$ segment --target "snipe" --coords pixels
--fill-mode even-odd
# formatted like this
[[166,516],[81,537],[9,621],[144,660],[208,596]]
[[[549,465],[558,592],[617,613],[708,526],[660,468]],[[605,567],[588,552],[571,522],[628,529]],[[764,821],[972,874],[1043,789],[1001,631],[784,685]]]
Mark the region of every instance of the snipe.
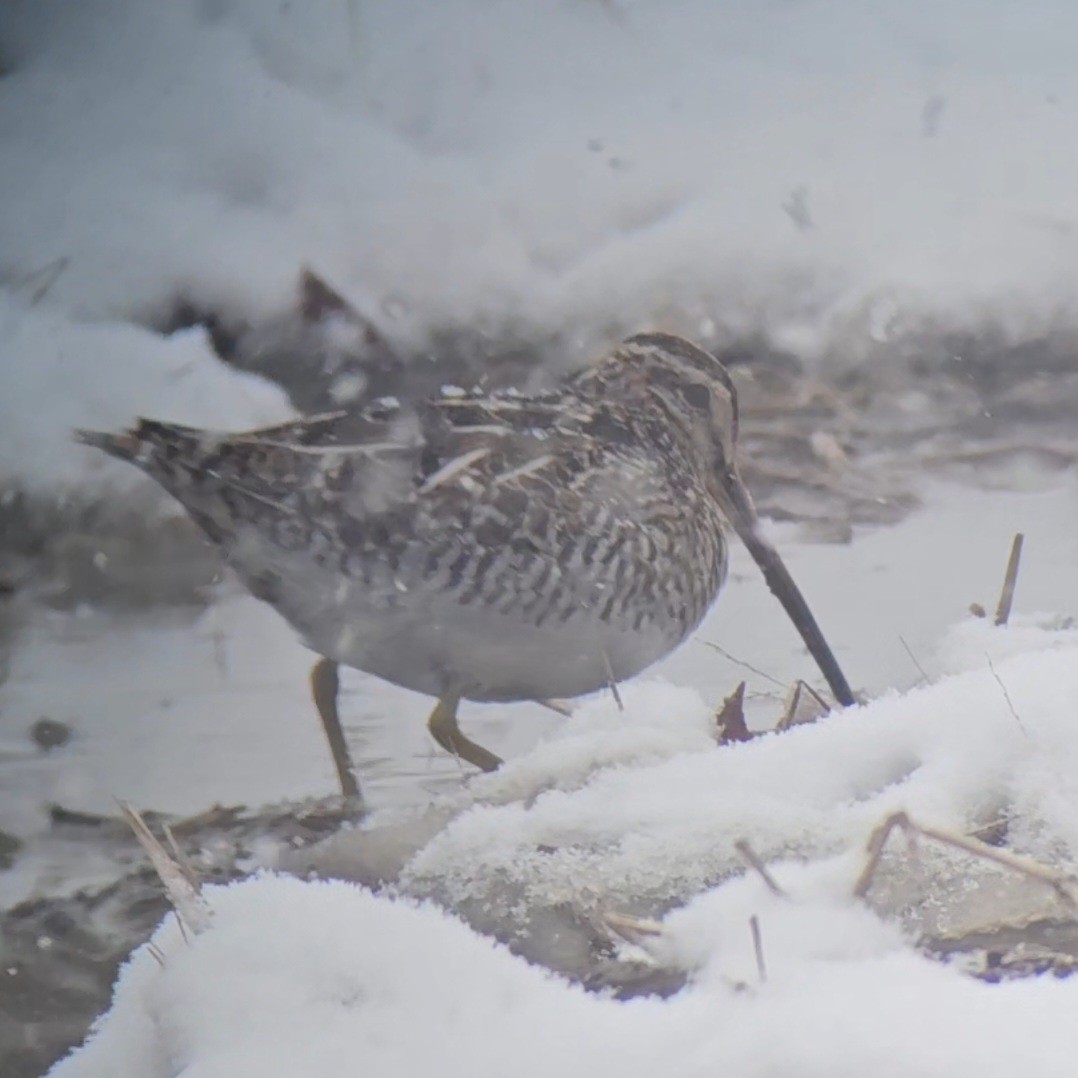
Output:
[[698,624],[722,587],[727,567],[726,523],[744,540],[804,638],[840,704],[852,704],[853,695],[804,600],[772,546],[758,533],[756,513],[736,467],[738,409],[735,388],[721,363],[679,336],[651,333],[631,337],[593,366],[543,394],[449,392],[411,408],[385,398],[359,413],[332,413],[244,433],[220,434],[146,420],[122,435],[79,432],[80,440],[139,466],[181,502],[255,595],[273,605],[321,657],[311,679],[346,794],[358,795],[335,710],[337,662],[439,698],[428,725],[438,744],[486,771],[501,760],[463,735],[455,718],[459,700],[539,700],[580,695],[633,676],[680,644]]

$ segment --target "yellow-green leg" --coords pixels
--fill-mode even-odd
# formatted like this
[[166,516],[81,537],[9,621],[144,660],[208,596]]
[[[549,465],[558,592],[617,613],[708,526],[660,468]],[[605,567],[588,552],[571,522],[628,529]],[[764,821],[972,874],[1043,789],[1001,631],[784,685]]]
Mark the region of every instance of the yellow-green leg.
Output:
[[362,797],[340,720],[337,702],[339,687],[338,664],[323,657],[311,669],[310,680],[312,695],[328,741],[341,790],[345,801],[358,807],[362,805]]
[[460,729],[456,714],[461,696],[454,694],[447,694],[440,698],[428,720],[428,729],[438,744],[452,754],[487,772],[495,771],[502,763],[501,758],[467,738]]

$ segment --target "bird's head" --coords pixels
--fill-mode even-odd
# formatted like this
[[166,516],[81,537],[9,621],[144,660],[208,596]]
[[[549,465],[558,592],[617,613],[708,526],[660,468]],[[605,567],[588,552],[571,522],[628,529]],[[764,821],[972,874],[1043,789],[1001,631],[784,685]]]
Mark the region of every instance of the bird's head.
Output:
[[601,388],[654,419],[656,447],[663,451],[663,439],[672,438],[670,447],[689,456],[724,514],[763,572],[770,589],[781,602],[823,672],[840,704],[855,703],[851,690],[802,595],[773,545],[762,535],[753,501],[739,474],[737,464],[739,413],[736,388],[722,363],[706,351],[679,336],[663,333],[644,333],[627,339],[589,374]]
[[657,441],[672,439],[678,451],[688,457],[720,500],[727,498],[732,490],[740,513],[754,515],[751,504],[737,474],[737,448],[739,421],[737,391],[723,363],[705,350],[680,337],[664,333],[643,333],[627,339],[590,373],[611,397],[620,399],[639,416],[652,418]]

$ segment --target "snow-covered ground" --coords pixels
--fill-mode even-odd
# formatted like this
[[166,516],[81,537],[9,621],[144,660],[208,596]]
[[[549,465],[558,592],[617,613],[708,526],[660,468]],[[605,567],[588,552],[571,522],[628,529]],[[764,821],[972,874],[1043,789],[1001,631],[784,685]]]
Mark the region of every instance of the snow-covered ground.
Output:
[[[1070,2],[861,4],[858,0],[439,0],[435,2],[204,0],[9,0],[0,7],[0,525],[14,493],[100,505],[127,497],[146,516],[177,512],[128,470],[70,441],[71,427],[119,427],[137,413],[236,429],[293,414],[280,389],[222,364],[205,323],[262,326],[294,308],[298,270],[310,264],[407,353],[450,326],[548,351],[569,366],[628,330],[661,325],[718,344],[762,338],[826,375],[917,357],[924,341],[964,372],[949,333],[990,341],[994,356],[1049,335],[1054,377],[1073,369],[1074,296],[1078,9]],[[810,545],[794,524],[771,528],[866,706],[784,735],[718,750],[708,725],[715,705],[745,676],[751,725],[772,725],[791,679],[816,676],[791,629],[740,549],[720,602],[691,642],[625,691],[625,713],[603,694],[566,719],[530,705],[466,706],[462,724],[509,761],[497,776],[473,778],[433,748],[422,724],[430,701],[348,672],[341,710],[378,829],[434,803],[432,832],[406,855],[395,895],[269,876],[206,891],[212,925],[186,941],[171,918],[131,960],[97,1034],[55,1073],[65,1076],[492,1073],[977,1074],[1071,1074],[1077,981],[1045,977],[991,987],[915,947],[1007,923],[1072,922],[1046,886],[922,842],[918,864],[897,838],[869,906],[850,896],[871,827],[899,807],[929,826],[976,830],[1067,872],[1076,866],[1078,639],[1063,619],[1078,606],[1078,516],[1072,452],[1057,441],[1054,475],[1012,467],[1004,491],[928,484],[924,508],[891,529],[855,528],[849,545]],[[28,844],[0,881],[0,905],[103,883],[115,868],[89,844],[51,834],[45,805],[111,813],[115,798],[174,813],[330,794],[334,775],[304,686],[309,657],[271,611],[223,583],[202,608],[48,610],[24,605],[0,655],[0,830]],[[564,908],[590,925],[616,912],[663,916],[662,932],[621,955],[689,978],[679,994],[621,1002],[555,979],[480,935],[477,924],[515,939]],[[1004,631],[965,617],[971,601],[993,607],[1011,535],[1027,535],[1015,622]],[[894,401],[911,415],[946,415],[949,399],[894,376]],[[772,896],[733,849],[744,838],[769,862],[788,898]],[[25,733],[40,716],[70,724],[72,741],[45,753]],[[759,917],[766,980],[753,957],[749,917]],[[971,381],[961,407],[976,417],[980,388]]]
[[[172,922],[155,936],[162,960],[143,950],[121,978],[114,1010],[86,1050],[53,1072],[63,1078],[195,1074],[240,1076],[373,1074],[531,1075],[700,1075],[909,1076],[1071,1074],[1073,1057],[1060,1043],[1078,997],[1078,981],[1037,980],[1002,986],[980,984],[910,953],[900,934],[849,898],[852,864],[832,862],[824,866],[788,866],[778,874],[795,896],[778,900],[756,880],[742,880],[706,896],[672,919],[662,943],[696,965],[693,985],[671,999],[623,1002],[588,994],[520,962],[435,909],[382,899],[346,885],[264,879],[209,893],[214,927],[187,945]],[[766,950],[766,983],[754,969],[749,917],[758,917]]]
[[[947,634],[932,666],[958,673],[785,734],[719,750],[709,729],[710,703],[690,690],[651,681],[626,687],[624,713],[609,698],[587,705],[544,743],[459,795],[458,815],[405,865],[398,897],[376,896],[354,885],[265,876],[205,892],[209,927],[181,931],[170,917],[121,974],[112,1008],[84,1048],[54,1070],[57,1076],[349,1074],[360,1060],[365,1073],[566,1074],[619,1073],[873,1075],[1070,1074],[1073,1062],[1070,1014],[1078,999],[1078,980],[1044,977],[997,986],[974,981],[960,964],[943,965],[914,949],[917,935],[946,939],[1039,919],[1068,923],[1074,912],[1048,884],[962,853],[894,844],[870,905],[853,896],[871,829],[898,809],[922,823],[959,832],[1005,828],[1006,846],[1070,871],[1076,867],[1078,630],[1044,617],[1020,619],[1006,630],[970,619]],[[687,900],[658,930],[623,948],[623,957],[686,972],[689,984],[671,997],[619,1001],[555,979],[485,939],[439,908],[407,898],[425,891],[453,907],[480,906],[525,923],[539,912],[567,906],[601,917]],[[745,840],[768,863],[783,895],[741,868],[735,842]],[[760,926],[761,959],[752,947],[751,918]]]
[[[509,758],[497,776],[469,777],[432,747],[422,724],[429,702],[358,674],[348,677],[343,714],[375,814],[364,827],[375,831],[435,807],[433,832],[404,853],[397,898],[372,896],[351,883],[304,883],[270,876],[205,894],[215,914],[209,930],[186,943],[170,918],[154,937],[164,965],[143,947],[123,975],[112,1011],[90,1043],[56,1071],[62,1075],[349,1073],[358,1054],[372,1073],[419,1074],[437,1043],[462,1073],[558,1065],[574,1075],[620,1059],[628,1070],[662,1058],[675,1073],[694,1074],[722,1063],[735,1072],[949,1074],[959,1061],[1001,1075],[1023,1051],[1034,1074],[1064,1073],[1065,1013],[1075,991],[1070,980],[988,987],[920,955],[913,941],[992,930],[999,920],[1068,919],[1048,888],[967,858],[922,853],[911,871],[901,839],[873,910],[851,897],[869,831],[890,812],[903,808],[924,824],[966,832],[1004,821],[1007,846],[1065,869],[1075,863],[1074,674],[1078,635],[1065,619],[1027,611],[1071,609],[1078,592],[1073,476],[1023,494],[940,486],[928,490],[926,508],[895,527],[859,532],[850,546],[797,544],[793,527],[773,529],[855,683],[875,699],[866,707],[745,746],[716,749],[710,720],[717,702],[742,675],[749,679],[754,724],[774,722],[782,690],[711,649],[710,642],[782,682],[813,673],[792,630],[740,551],[728,587],[696,638],[640,682],[623,686],[625,713],[603,693],[565,719],[526,705],[466,708],[464,725]],[[332,770],[303,685],[308,656],[269,609],[228,591],[202,615],[108,619],[103,615],[47,615],[22,640],[0,699],[4,716],[44,713],[71,723],[76,734],[67,747],[2,763],[3,814],[40,846],[7,874],[6,895],[69,891],[106,871],[93,854],[47,838],[43,802],[107,812],[114,797],[183,814],[222,802],[319,795],[333,790]],[[651,915],[686,902],[646,944],[648,961],[688,973],[689,986],[668,1000],[597,998],[528,966],[436,908],[411,904],[428,897],[488,929],[523,937],[567,907],[586,920],[617,912]],[[972,600],[993,607],[1011,534],[1027,534],[1015,620],[1004,630],[963,614]],[[746,838],[792,897],[779,901],[743,869],[733,843]],[[755,914],[762,925],[768,981],[760,984],[747,921]],[[535,1047],[522,1030],[546,1027]]]

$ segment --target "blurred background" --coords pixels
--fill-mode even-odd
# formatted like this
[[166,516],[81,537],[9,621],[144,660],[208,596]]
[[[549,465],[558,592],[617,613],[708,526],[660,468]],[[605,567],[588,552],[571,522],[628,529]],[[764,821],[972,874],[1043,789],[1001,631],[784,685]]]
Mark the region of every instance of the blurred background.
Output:
[[[629,333],[654,327],[686,334],[728,362],[746,405],[743,473],[860,689],[912,684],[940,624],[992,595],[1013,530],[1037,535],[1041,554],[1022,579],[1030,603],[1048,605],[1074,574],[1078,310],[1074,290],[1078,248],[1078,9],[1073,4],[820,0],[6,0],[0,3],[0,904],[3,908],[0,1071],[31,1074],[80,1036],[106,1000],[116,962],[160,917],[160,898],[114,818],[116,796],[181,819],[219,804],[256,806],[332,796],[334,777],[305,689],[309,656],[277,616],[242,593],[172,500],[134,471],[72,442],[72,428],[118,429],[140,414],[227,430],[449,385],[542,388]],[[759,722],[774,718],[777,683],[812,672],[740,553],[730,588],[700,634],[661,671],[719,701],[752,664],[776,675],[749,683]],[[461,784],[461,769],[431,751],[422,722],[430,702],[357,674],[345,676],[344,718],[370,801],[407,806]],[[295,811],[212,819],[229,837],[220,875],[273,862],[267,844],[295,839]],[[557,717],[522,704],[474,709],[463,718],[507,755],[536,743]]]

